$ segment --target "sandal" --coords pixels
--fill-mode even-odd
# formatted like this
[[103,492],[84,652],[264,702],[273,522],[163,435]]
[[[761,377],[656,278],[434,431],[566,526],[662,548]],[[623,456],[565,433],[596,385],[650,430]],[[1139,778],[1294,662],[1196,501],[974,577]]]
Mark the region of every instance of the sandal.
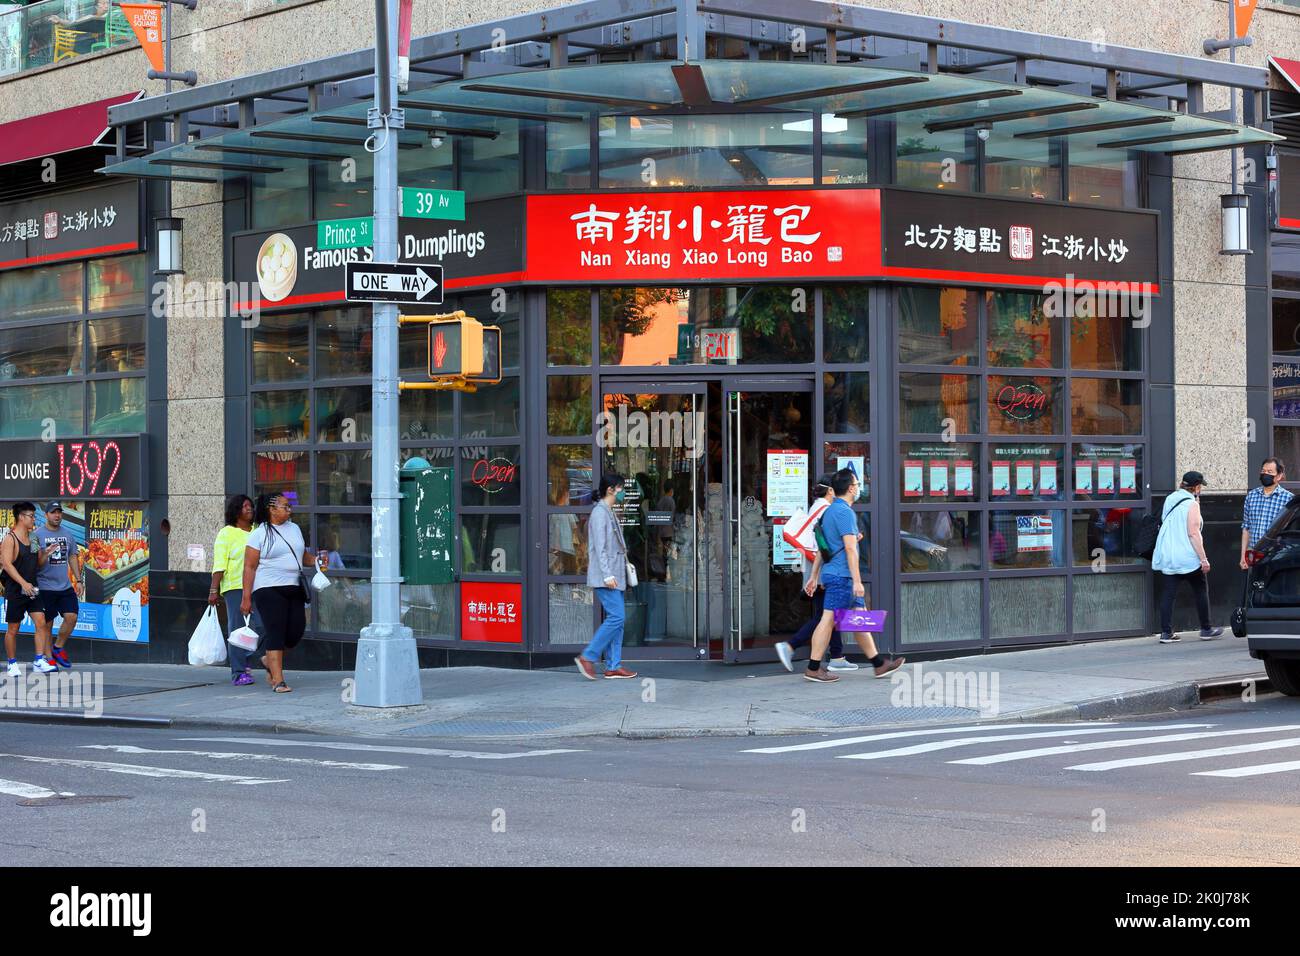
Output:
[[277,693],[285,693],[292,692],[292,688],[289,687],[286,682],[282,680],[278,683],[272,686],[273,691]]

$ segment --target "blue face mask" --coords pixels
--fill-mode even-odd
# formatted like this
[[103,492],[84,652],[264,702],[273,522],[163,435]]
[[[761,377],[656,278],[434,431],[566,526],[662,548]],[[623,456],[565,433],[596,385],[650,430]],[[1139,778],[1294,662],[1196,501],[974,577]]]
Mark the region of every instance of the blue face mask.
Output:
[[621,489],[615,493],[615,501],[621,503],[625,500],[625,491]]

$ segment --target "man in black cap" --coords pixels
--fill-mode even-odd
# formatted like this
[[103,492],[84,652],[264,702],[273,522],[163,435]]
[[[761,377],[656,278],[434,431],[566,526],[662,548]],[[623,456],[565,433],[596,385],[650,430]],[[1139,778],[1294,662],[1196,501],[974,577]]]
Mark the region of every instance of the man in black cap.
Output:
[[1152,557],[1152,568],[1164,575],[1161,597],[1161,644],[1178,643],[1179,637],[1172,629],[1172,614],[1176,588],[1180,579],[1188,584],[1196,598],[1201,640],[1213,640],[1221,635],[1223,629],[1211,626],[1207,574],[1210,568],[1202,537],[1203,521],[1199,505],[1199,495],[1206,484],[1204,476],[1199,471],[1188,471],[1183,475],[1180,488],[1166,498],[1162,512],[1162,521]]
[[[39,596],[44,612],[44,635],[38,635],[38,647],[44,646],[49,654],[49,660],[62,669],[72,669],[65,646],[75,627],[79,611],[79,595],[82,591],[82,568],[75,539],[69,530],[62,528],[63,510],[60,501],[51,501],[45,507],[45,522],[34,530],[34,534],[42,549],[51,546],[48,559],[40,568],[37,577]],[[58,637],[51,642],[54,618],[62,616]]]

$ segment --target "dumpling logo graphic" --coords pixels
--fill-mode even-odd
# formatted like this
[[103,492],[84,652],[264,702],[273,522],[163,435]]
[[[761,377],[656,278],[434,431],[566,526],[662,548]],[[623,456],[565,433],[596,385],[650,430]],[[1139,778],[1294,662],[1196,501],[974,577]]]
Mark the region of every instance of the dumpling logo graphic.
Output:
[[261,245],[257,260],[257,270],[258,282],[263,298],[273,302],[281,301],[289,295],[295,285],[297,276],[297,251],[295,243],[286,234],[277,232],[269,236]]

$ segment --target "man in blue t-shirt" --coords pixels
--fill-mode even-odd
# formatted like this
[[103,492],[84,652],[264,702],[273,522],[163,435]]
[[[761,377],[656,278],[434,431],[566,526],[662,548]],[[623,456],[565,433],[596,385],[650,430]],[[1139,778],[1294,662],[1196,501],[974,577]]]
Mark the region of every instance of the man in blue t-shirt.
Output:
[[[860,490],[860,484],[853,470],[846,468],[836,472],[830,483],[836,497],[821,517],[820,527],[832,555],[822,570],[822,582],[825,590],[822,619],[813,635],[808,668],[804,675],[805,679],[818,682],[835,682],[839,677],[822,670],[821,663],[834,628],[835,611],[865,604],[865,587],[860,576],[857,520],[852,508]],[[876,677],[882,677],[901,666],[906,660],[900,657],[887,659],[878,652],[871,634],[866,632],[853,632],[854,637],[873,668]]]
[[[79,610],[79,595],[82,591],[82,566],[78,556],[76,539],[68,528],[62,527],[63,511],[60,501],[49,502],[45,509],[46,524],[36,527],[34,534],[41,548],[51,548],[49,558],[39,570],[36,583],[40,590],[39,597],[44,613],[43,642],[48,652],[48,659],[55,665],[64,669],[72,669],[66,647],[77,621]],[[58,637],[53,636],[54,620],[61,617]]]

